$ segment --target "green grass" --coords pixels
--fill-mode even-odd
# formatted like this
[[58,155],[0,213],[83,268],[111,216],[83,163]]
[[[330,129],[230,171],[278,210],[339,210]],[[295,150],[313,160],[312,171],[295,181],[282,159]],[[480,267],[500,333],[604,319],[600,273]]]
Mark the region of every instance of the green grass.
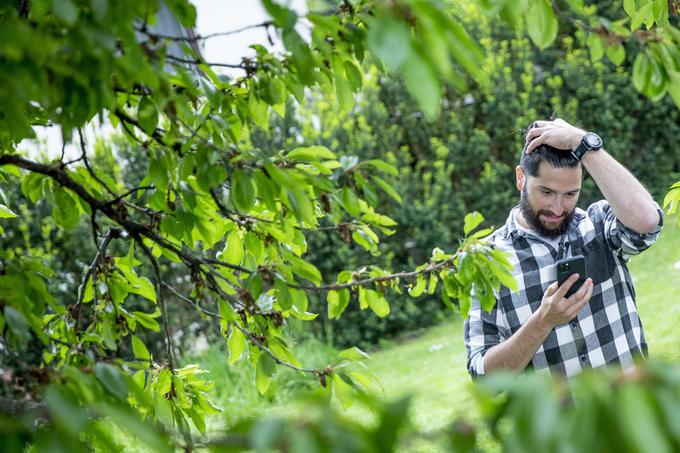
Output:
[[[368,364],[381,380],[384,391],[380,396],[390,401],[405,395],[412,395],[411,418],[414,426],[418,431],[433,433],[462,418],[481,428],[481,416],[473,395],[472,384],[466,369],[466,355],[463,343],[462,320],[458,314],[451,314],[451,320],[432,327],[419,334],[384,343],[380,349],[372,352]],[[655,245],[648,251],[632,259],[629,266],[635,282],[639,310],[645,329],[652,357],[675,361],[680,360],[680,330],[677,326],[680,314],[680,232],[673,218],[666,227]],[[229,368],[224,355],[216,355],[214,351],[200,358],[206,367],[213,369],[213,378],[217,381],[216,398],[226,410],[222,420],[230,424],[241,417],[273,412],[295,414],[302,410],[300,405],[294,402],[296,396],[304,394],[316,384],[314,380],[284,370],[277,376],[274,391],[261,398],[254,389],[252,370],[244,364]],[[334,354],[331,348],[321,343],[303,343],[298,346],[297,354],[307,366],[323,366]],[[372,423],[372,415],[358,407],[351,407],[346,416]],[[407,451],[436,451],[433,445],[424,440],[407,446]],[[485,451],[498,449],[484,433],[481,446]]]
[[649,347],[650,357],[675,361],[680,361],[680,330],[679,326],[680,318],[680,231],[674,215],[666,219],[666,225],[658,241],[646,252],[632,259],[629,268],[633,277],[637,295],[638,310],[645,329],[646,337]]

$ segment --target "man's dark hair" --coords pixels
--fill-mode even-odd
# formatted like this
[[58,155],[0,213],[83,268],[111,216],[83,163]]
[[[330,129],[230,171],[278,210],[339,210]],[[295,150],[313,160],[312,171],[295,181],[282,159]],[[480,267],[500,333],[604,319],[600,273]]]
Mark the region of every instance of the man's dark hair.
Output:
[[540,163],[546,160],[552,167],[561,168],[575,167],[582,164],[581,162],[573,158],[569,151],[555,148],[549,145],[544,144],[539,146],[529,154],[526,153],[526,145],[522,151],[519,164],[526,175],[534,177],[538,176]]

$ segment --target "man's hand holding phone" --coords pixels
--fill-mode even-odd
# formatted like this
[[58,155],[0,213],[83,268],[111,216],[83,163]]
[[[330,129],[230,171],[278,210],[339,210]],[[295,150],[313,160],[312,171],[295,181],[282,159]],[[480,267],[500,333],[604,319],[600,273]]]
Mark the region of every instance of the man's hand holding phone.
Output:
[[593,288],[593,283],[591,278],[587,278],[578,290],[567,298],[566,295],[574,284],[578,281],[580,277],[578,273],[574,273],[560,285],[556,281],[548,287],[543,297],[541,305],[538,310],[539,315],[539,319],[544,326],[550,330],[556,326],[566,323],[575,318],[583,307],[589,300],[592,294]]

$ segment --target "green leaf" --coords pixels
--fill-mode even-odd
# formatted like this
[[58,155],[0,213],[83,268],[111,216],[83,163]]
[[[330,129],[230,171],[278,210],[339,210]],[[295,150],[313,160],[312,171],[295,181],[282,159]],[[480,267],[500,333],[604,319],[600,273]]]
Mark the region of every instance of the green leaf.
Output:
[[132,347],[134,355],[137,359],[144,360],[150,360],[150,355],[148,350],[145,344],[135,335],[131,335]]
[[345,60],[344,64],[344,68],[346,76],[352,90],[356,92],[360,90],[363,82],[362,78],[362,74],[358,67],[350,60]]
[[276,370],[276,363],[267,353],[262,353],[258,360],[256,368],[256,386],[259,393],[264,394],[268,389],[270,385],[272,376],[273,376]]
[[367,290],[362,287],[358,287],[358,295],[359,305],[361,310],[364,310],[369,307],[369,305],[367,295]]
[[633,17],[635,13],[637,10],[637,1],[635,0],[623,0],[623,6],[624,10],[628,16]]
[[232,326],[230,335],[228,339],[227,344],[229,352],[229,364],[232,364],[238,360],[241,356],[245,348],[245,337],[241,330],[233,326]]
[[85,411],[80,407],[76,398],[68,388],[57,385],[50,385],[45,392],[45,398],[47,403],[47,407],[56,425],[63,427],[73,438],[78,438],[87,425],[88,421]]
[[17,217],[17,215],[3,204],[0,204],[0,218],[13,218]]
[[139,102],[137,110],[137,121],[144,132],[149,135],[153,134],[157,127],[159,116],[158,110],[154,102],[151,98],[144,96]]
[[350,111],[354,105],[354,98],[348,81],[337,73],[335,73],[334,82],[335,89],[339,107],[343,111]]
[[73,198],[70,192],[61,187],[53,187],[54,203],[52,213],[55,222],[60,226],[68,230],[72,229],[77,225],[80,215],[80,206]]
[[268,130],[269,126],[268,105],[264,102],[258,99],[252,92],[249,97],[249,108],[253,122],[258,126],[264,130]]
[[532,0],[526,13],[526,18],[527,28],[530,38],[539,49],[544,49],[550,45],[557,36],[558,26],[558,22],[550,2],[546,0]]
[[635,57],[635,63],[633,63],[633,84],[638,92],[643,92],[649,83],[649,81],[652,76],[652,66],[649,61],[649,58],[646,53],[642,52]]
[[6,322],[6,324],[22,343],[28,342],[31,338],[30,329],[30,325],[23,313],[10,306],[5,306],[4,311],[4,315]]
[[78,19],[78,10],[76,6],[72,0],[53,0],[52,5],[52,9],[56,17],[68,26],[73,26]]
[[373,290],[366,290],[366,300],[368,305],[375,314],[380,317],[386,317],[390,313],[390,309],[389,305],[387,301],[382,294],[377,291]]
[[632,17],[631,22],[631,31],[637,30],[642,24],[647,22],[653,19],[653,2],[648,2],[639,9],[637,11]]
[[224,249],[218,254],[218,258],[224,259],[228,264],[238,265],[242,262],[244,255],[244,250],[243,243],[239,229],[234,229],[228,234]]
[[375,176],[370,177],[385,193],[396,201],[401,204],[402,202],[402,198],[394,188],[394,187],[381,178]]
[[230,322],[235,322],[237,319],[237,315],[234,309],[229,302],[220,299],[219,304],[219,309],[218,307],[220,317],[224,320]]
[[251,177],[241,170],[235,169],[233,172],[231,181],[230,196],[233,203],[236,208],[243,213],[247,213],[250,208],[255,204],[256,188]]
[[257,192],[268,209],[275,211],[277,210],[276,200],[278,197],[278,189],[272,180],[260,170],[256,170],[252,175],[257,188]]
[[616,44],[618,45],[613,45],[607,48],[606,53],[607,56],[611,62],[618,66],[625,60],[625,48],[620,44]]
[[352,347],[342,351],[338,353],[338,357],[353,361],[357,361],[366,359],[370,358],[368,354],[356,347]]
[[160,316],[160,312],[158,310],[155,314],[150,314],[143,312],[138,311],[134,311],[132,314],[135,318],[138,323],[144,327],[153,331],[159,331],[160,327],[158,323],[154,318]]
[[327,296],[328,308],[328,315],[329,319],[334,319],[339,318],[344,311],[348,305],[350,298],[350,294],[348,288],[344,288],[339,290],[333,290],[329,291]]
[[359,200],[357,196],[353,190],[346,186],[342,187],[341,202],[343,207],[351,217],[358,217],[360,213]]
[[126,382],[119,369],[112,365],[100,362],[95,365],[95,375],[97,378],[111,394],[122,400],[125,400],[127,396],[128,390]]
[[424,59],[416,52],[412,52],[409,57],[408,62],[402,69],[405,82],[408,90],[428,118],[433,119],[438,113],[441,96],[441,88],[439,80],[436,73],[428,62]]
[[408,292],[410,296],[416,298],[420,296],[424,291],[426,287],[427,283],[426,279],[422,276],[418,276],[416,283],[416,284],[409,289]]
[[371,166],[379,170],[394,176],[399,176],[399,172],[396,167],[388,163],[381,160],[375,159],[370,159],[365,161],[361,162],[360,166],[366,165]]
[[605,50],[604,44],[601,38],[595,33],[590,33],[588,39],[588,46],[590,50],[591,61],[596,62],[600,60],[604,56]]
[[292,10],[282,6],[271,0],[262,0],[262,3],[268,13],[274,20],[274,22],[278,28],[287,29],[293,28],[297,20],[297,14]]
[[629,383],[621,387],[618,397],[617,406],[617,418],[621,426],[621,432],[633,451],[640,451],[669,452],[673,451],[668,442],[668,437],[664,431],[658,418],[656,409],[653,402],[642,386],[633,385]]
[[297,275],[308,280],[317,286],[321,284],[322,280],[321,274],[317,268],[312,264],[300,258],[299,258],[292,255],[287,258],[291,265],[291,271]]
[[390,70],[395,71],[399,70],[407,61],[411,53],[411,42],[410,31],[405,23],[384,13],[377,16],[377,18],[369,24],[367,39],[368,47],[373,54],[384,62]]
[[292,160],[300,160],[304,161],[328,159],[337,159],[337,157],[331,150],[324,146],[309,146],[307,147],[299,147],[292,150],[288,153],[288,158]]
[[466,215],[464,221],[464,233],[466,236],[484,221],[484,217],[480,213],[475,211]]
[[670,82],[667,86],[667,90],[677,107],[680,108],[680,72],[668,70],[668,74]]
[[335,398],[339,401],[345,411],[346,410],[353,405],[353,391],[351,386],[345,382],[339,374],[334,373],[331,380],[332,384],[332,392]]

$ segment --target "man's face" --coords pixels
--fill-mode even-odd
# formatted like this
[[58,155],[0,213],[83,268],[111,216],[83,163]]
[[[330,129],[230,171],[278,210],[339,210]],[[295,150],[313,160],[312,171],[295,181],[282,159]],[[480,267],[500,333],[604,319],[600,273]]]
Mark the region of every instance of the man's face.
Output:
[[[566,168],[556,168],[546,162],[541,162],[537,176],[527,176],[522,183],[518,182],[518,187],[521,191],[520,208],[522,215],[531,228],[535,230],[541,235],[547,237],[556,237],[566,232],[573,217],[574,211],[580,192],[582,171],[581,166]],[[524,172],[520,172],[522,177]]]

